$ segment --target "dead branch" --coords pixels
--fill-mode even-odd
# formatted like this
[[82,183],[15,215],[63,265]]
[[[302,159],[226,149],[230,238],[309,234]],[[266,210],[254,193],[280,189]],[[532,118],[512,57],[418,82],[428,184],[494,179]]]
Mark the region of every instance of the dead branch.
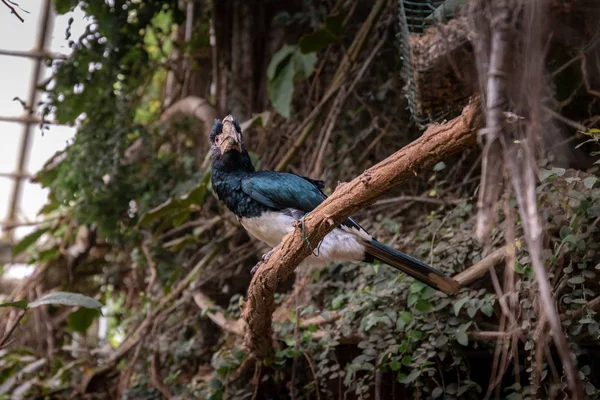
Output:
[[350,68],[357,58],[366,42],[369,35],[375,25],[379,22],[378,17],[384,9],[387,2],[386,0],[377,0],[368,16],[355,37],[347,52],[340,63],[333,77],[330,85],[323,98],[306,119],[296,129],[289,137],[296,138],[293,144],[278,164],[275,170],[284,171],[303,144],[313,131],[312,128],[322,110],[329,100],[341,86],[348,74]]
[[507,247],[503,247],[494,251],[478,262],[455,276],[454,278],[460,285],[464,287],[469,285],[486,274],[489,270],[489,269],[494,267],[498,264],[503,261],[507,254]]
[[212,128],[212,124],[218,115],[214,107],[206,100],[202,98],[194,96],[189,96],[178,101],[165,110],[160,117],[161,122],[167,122],[175,116],[180,115],[187,117],[193,117],[204,123],[205,131],[205,136],[208,137]]
[[597,312],[600,310],[600,297],[596,297],[588,302],[580,308],[576,310],[569,314],[569,313],[562,314],[560,317],[561,320],[565,320],[569,319],[574,320],[578,320],[582,316],[585,309],[591,310]]
[[151,255],[150,251],[146,243],[142,241],[141,247],[146,259],[148,267],[150,268],[150,275],[148,283],[146,289],[146,294],[149,295],[154,285],[157,275],[157,268],[156,263],[153,259]]
[[244,332],[245,323],[242,319],[238,320],[232,320],[226,317],[222,311],[219,308],[212,305],[212,301],[204,293],[197,291],[192,295],[195,302],[203,311],[206,310],[206,316],[223,330],[239,336],[243,336]]
[[[243,336],[246,325],[245,321],[243,319],[233,320],[226,317],[222,309],[214,304],[210,298],[200,291],[194,291],[193,298],[198,307],[204,311],[208,317],[212,321],[222,329],[239,336]],[[319,326],[334,322],[342,316],[336,312],[330,312],[326,318],[320,315],[315,317],[308,318],[304,320],[299,320],[298,324],[300,328],[306,328],[312,325]]]
[[[513,186],[522,219],[522,224],[539,293],[541,308],[551,328],[551,334],[562,362],[568,386],[574,399],[583,398],[583,388],[575,368],[569,347],[554,302],[546,269],[542,258],[541,225],[537,209],[535,162],[535,149],[542,132],[542,104],[545,70],[545,42],[549,40],[545,31],[548,2],[524,2],[508,0],[486,2],[476,1],[470,3],[470,13],[477,58],[482,88],[486,102],[486,128],[481,131],[485,141],[482,165],[482,183],[480,191],[477,235],[482,242],[488,243],[491,222],[496,216],[495,208],[501,192],[499,188],[503,180],[502,171],[506,171],[507,181]],[[503,301],[503,297],[499,297],[505,315],[514,323],[510,310]],[[504,350],[498,378],[503,374],[507,354]],[[494,281],[495,290],[500,291],[499,285]],[[519,115],[527,116],[527,125],[523,123],[524,118]],[[518,109],[519,116],[511,113]],[[519,22],[523,27],[517,28]]]
[[430,167],[449,155],[473,145],[476,139],[476,131],[482,123],[479,110],[478,102],[474,101],[464,109],[461,116],[441,125],[432,125],[423,136],[368,170],[347,184],[337,187],[335,192],[324,202],[305,218],[304,234],[299,226],[284,238],[266,263],[262,265],[252,279],[248,292],[248,300],[244,303],[243,316],[248,325],[244,342],[246,348],[259,359],[269,358],[272,353],[272,336],[271,317],[275,309],[274,293],[279,283],[285,280],[311,251],[305,242],[317,243],[347,217],[362,208],[371,204],[392,187],[401,183],[422,170]]

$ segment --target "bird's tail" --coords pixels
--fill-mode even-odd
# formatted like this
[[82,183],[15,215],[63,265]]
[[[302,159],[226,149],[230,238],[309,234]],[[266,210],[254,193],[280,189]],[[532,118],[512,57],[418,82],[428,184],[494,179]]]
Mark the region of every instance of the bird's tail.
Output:
[[458,282],[430,266],[401,252],[387,246],[373,239],[369,241],[365,241],[365,250],[367,254],[380,261],[385,263],[410,276],[430,286],[447,294],[454,294],[461,288]]

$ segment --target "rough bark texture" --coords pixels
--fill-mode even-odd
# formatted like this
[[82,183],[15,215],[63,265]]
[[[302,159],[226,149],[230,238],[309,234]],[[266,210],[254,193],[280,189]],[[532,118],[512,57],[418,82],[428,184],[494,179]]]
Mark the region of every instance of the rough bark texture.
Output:
[[272,354],[272,315],[275,309],[274,294],[279,284],[287,279],[294,270],[311,251],[306,241],[316,244],[328,233],[343,220],[360,209],[375,202],[383,193],[450,155],[473,145],[476,141],[476,133],[483,123],[477,102],[473,102],[463,109],[462,115],[442,125],[433,125],[428,128],[424,135],[348,183],[339,186],[331,196],[305,218],[304,233],[299,223],[295,230],[286,236],[267,261],[259,269],[252,280],[248,292],[248,300],[244,303],[243,318],[248,323],[244,341],[245,347],[258,359],[269,358]]

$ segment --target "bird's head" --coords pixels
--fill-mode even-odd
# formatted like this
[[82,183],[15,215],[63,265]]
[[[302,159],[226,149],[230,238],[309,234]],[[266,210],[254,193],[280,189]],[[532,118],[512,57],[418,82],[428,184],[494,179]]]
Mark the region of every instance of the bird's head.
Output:
[[242,153],[244,148],[241,129],[238,121],[232,115],[228,115],[222,120],[215,120],[210,137],[213,158],[220,158],[230,152],[235,152]]

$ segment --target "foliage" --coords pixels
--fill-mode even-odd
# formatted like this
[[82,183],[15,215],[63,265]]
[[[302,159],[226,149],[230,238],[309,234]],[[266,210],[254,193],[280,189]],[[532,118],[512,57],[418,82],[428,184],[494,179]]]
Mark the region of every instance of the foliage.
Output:
[[[251,398],[257,388],[259,398],[285,398],[294,390],[297,398],[336,398],[344,394],[371,399],[379,376],[389,386],[413,398],[478,399],[485,396],[496,342],[477,334],[500,332],[501,301],[487,278],[449,298],[382,265],[333,265],[299,273],[296,293],[281,289],[277,299],[283,315],[274,324],[276,359],[262,365],[251,385],[241,338],[220,329],[192,300],[196,290],[208,294],[227,321],[239,320],[250,270],[264,250],[234,228],[234,219],[217,204],[210,190],[210,175],[197,148],[198,129],[188,120],[173,127],[161,120],[164,88],[169,74],[181,72],[170,57],[177,49],[193,67],[197,49],[210,46],[211,9],[196,23],[190,43],[179,43],[174,39],[184,19],[176,1],[88,2],[61,0],[54,3],[61,14],[79,5],[91,19],[85,35],[72,41],[73,56],[54,64],[54,75],[43,108],[44,114],[78,127],[77,136],[67,149],[47,162],[36,178],[49,192],[49,202],[40,212],[50,219],[14,247],[13,255],[27,255],[44,275],[44,286],[29,287],[25,293],[37,298],[37,290],[58,291],[29,304],[26,300],[0,303],[0,309],[15,307],[27,310],[19,338],[27,347],[0,348],[0,396],[11,397],[18,388],[27,396],[56,398],[73,396],[73,386],[100,364],[110,363],[117,347],[138,337],[139,342],[102,377],[106,388],[93,388],[99,397],[121,390],[125,399],[163,398],[153,379],[160,381],[179,398]],[[597,223],[600,213],[598,177],[544,163],[540,168],[538,194],[545,227],[546,261],[565,327],[590,398],[599,397],[588,344],[600,336],[599,314],[585,305],[598,296]],[[477,151],[439,163],[394,194],[404,200],[377,204],[357,217],[369,231],[382,240],[452,274],[483,259],[485,249],[474,239]],[[270,58],[265,81],[244,83],[258,88],[265,83],[273,108],[285,121],[267,109],[242,123],[255,165],[269,168],[294,139],[287,136],[307,115],[292,106],[296,97],[312,105],[343,53],[343,42],[355,32],[367,2],[352,16],[348,10],[328,10],[323,2],[305,1],[301,10],[277,13],[275,19],[287,27],[304,27],[295,44],[281,46]],[[421,134],[411,124],[396,75],[399,65],[396,48],[391,43],[358,83],[340,112],[315,123],[333,128],[308,139],[293,168],[295,172],[313,172],[315,149],[327,144],[325,177],[331,190]],[[507,368],[499,394],[510,399],[535,398],[530,372],[540,370],[543,396],[563,390],[553,361],[536,364],[537,295],[527,250],[519,239],[515,244],[517,283],[515,294],[519,306],[517,351],[520,375]],[[29,316],[58,322],[48,334],[54,348],[25,336],[38,334]],[[98,318],[99,301],[105,304],[108,335],[97,344],[89,329]],[[202,270],[192,268],[222,239],[224,249]],[[507,222],[502,218],[490,239],[493,247],[502,246]],[[79,306],[64,316],[55,304]],[[591,129],[589,146],[598,144],[598,131]],[[138,146],[143,153],[132,161],[130,151]],[[378,32],[366,40],[374,41],[391,32]],[[358,54],[357,68],[367,55]],[[183,281],[191,283],[178,292]],[[174,292],[176,298],[162,304]],[[319,74],[313,73],[319,59]],[[522,229],[517,220],[517,238]]]
[[275,109],[278,113],[289,119],[293,95],[294,87],[294,81],[296,77],[306,79],[312,74],[317,58],[314,52],[304,54],[298,46],[294,45],[285,45],[275,54],[271,60],[267,71],[269,95]]

